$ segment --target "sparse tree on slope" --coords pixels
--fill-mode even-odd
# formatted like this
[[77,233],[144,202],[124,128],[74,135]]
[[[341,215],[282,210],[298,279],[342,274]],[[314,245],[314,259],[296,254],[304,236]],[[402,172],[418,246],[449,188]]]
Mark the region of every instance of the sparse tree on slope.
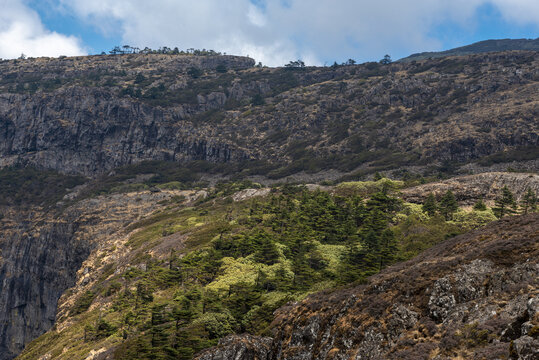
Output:
[[529,211],[533,212],[537,210],[537,197],[535,192],[530,188],[528,188],[527,192],[524,196],[521,202],[522,212],[523,214],[527,214]]
[[479,211],[485,211],[487,209],[486,205],[482,199],[479,199],[474,205],[473,209]]
[[503,186],[501,195],[495,200],[496,207],[492,208],[495,214],[499,219],[506,215],[515,213],[516,202],[515,201],[514,196],[507,186]]
[[422,210],[426,213],[431,217],[435,215],[438,209],[438,205],[435,197],[433,193],[429,193],[429,194],[425,200],[424,204],[422,206]]
[[456,200],[454,195],[451,190],[448,190],[441,199],[439,209],[440,207],[440,212],[444,218],[448,221],[452,219],[453,215],[453,213],[457,211],[458,209],[458,204]]

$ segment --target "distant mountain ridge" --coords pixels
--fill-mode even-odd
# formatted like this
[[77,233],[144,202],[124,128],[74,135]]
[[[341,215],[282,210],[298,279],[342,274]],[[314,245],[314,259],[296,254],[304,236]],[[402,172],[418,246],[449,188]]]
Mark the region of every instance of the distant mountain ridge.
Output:
[[399,60],[401,62],[407,62],[427,59],[432,58],[439,58],[449,56],[459,56],[476,54],[489,52],[512,51],[518,50],[535,51],[539,51],[539,38],[535,39],[494,39],[477,42],[472,44],[447,50],[438,52],[426,52],[416,53]]
[[[539,140],[534,99],[538,80],[539,53],[532,51],[506,52],[471,55],[457,59],[441,59],[386,64],[370,63],[332,67],[305,67],[259,68],[251,58],[227,56],[193,56],[150,54],[137,54],[48,59],[9,60],[0,62],[0,168],[10,166],[35,166],[64,173],[94,177],[122,166],[139,164],[144,161],[166,161],[186,166],[195,160],[224,165],[234,174],[267,176],[276,179],[301,172],[316,173],[328,169],[361,176],[370,172],[395,170],[407,166],[441,166],[445,164],[477,166],[536,160]],[[535,166],[515,164],[514,168]]]

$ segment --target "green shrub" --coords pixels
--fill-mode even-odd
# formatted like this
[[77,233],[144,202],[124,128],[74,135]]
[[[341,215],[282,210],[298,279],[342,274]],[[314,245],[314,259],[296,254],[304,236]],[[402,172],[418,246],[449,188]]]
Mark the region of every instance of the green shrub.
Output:
[[70,311],[70,315],[74,316],[82,313],[86,312],[91,305],[94,299],[96,294],[91,291],[87,291],[81,295],[75,302],[73,306]]
[[237,325],[235,319],[228,313],[205,313],[194,321],[192,324],[196,326],[201,325],[208,332],[210,339],[215,339],[223,337],[226,335],[233,333]]

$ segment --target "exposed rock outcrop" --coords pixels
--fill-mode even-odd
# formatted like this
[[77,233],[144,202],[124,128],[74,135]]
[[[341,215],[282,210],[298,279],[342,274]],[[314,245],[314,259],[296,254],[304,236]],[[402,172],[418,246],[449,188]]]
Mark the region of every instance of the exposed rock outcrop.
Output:
[[270,351],[272,339],[247,335],[240,336],[236,335],[230,335],[220,340],[219,345],[215,348],[210,349],[197,356],[197,360],[227,360],[231,359],[254,360],[268,360],[270,357]]
[[427,196],[431,193],[440,198],[446,192],[450,190],[454,193],[456,198],[461,204],[468,205],[473,205],[478,199],[482,199],[491,203],[501,194],[501,189],[506,185],[514,194],[516,200],[521,200],[529,189],[533,190],[536,194],[539,193],[539,175],[532,173],[521,173],[493,172],[467,176],[456,177],[444,181],[426,184],[402,190],[404,199],[411,202],[422,203]]

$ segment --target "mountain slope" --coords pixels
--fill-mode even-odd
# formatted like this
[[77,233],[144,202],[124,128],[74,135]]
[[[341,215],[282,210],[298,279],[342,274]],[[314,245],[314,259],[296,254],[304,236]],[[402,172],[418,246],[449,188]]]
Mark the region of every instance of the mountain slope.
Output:
[[[252,60],[245,58],[210,56],[121,55],[58,59],[11,60],[0,63],[0,166],[19,164],[50,168],[61,172],[93,176],[107,172],[118,166],[138,163],[145,160],[170,161],[183,164],[198,160],[224,164],[240,175],[257,174],[278,178],[303,171],[314,172],[330,169],[359,175],[380,170],[398,169],[411,165],[448,171],[447,163],[451,162],[453,168],[479,161],[481,166],[517,161],[518,165],[535,171],[539,137],[536,119],[539,109],[534,97],[539,77],[537,70],[539,56],[534,52],[508,52],[466,57],[384,65],[373,63],[325,68],[252,68]],[[201,70],[193,75],[192,68]]]
[[[288,301],[301,301],[310,293],[362,280],[397,260],[404,260],[437,243],[495,220],[492,210],[459,209],[450,217],[422,212],[420,204],[404,203],[398,198],[401,188],[457,173],[539,169],[539,104],[537,100],[539,54],[529,51],[493,53],[406,63],[274,68],[254,67],[254,60],[245,57],[141,54],[47,59],[8,60],[0,62],[0,320],[0,359],[10,359],[20,353],[20,359],[191,358],[195,352],[213,345],[226,334],[250,331],[254,336],[226,340],[241,352],[245,344],[275,355],[273,345],[282,338],[283,347],[300,336],[285,333],[298,324],[284,317],[280,336],[259,340],[255,335],[270,335],[272,312]],[[427,191],[439,194],[453,188],[461,205],[471,205],[480,194],[490,204],[499,185],[508,184],[520,200],[527,188],[537,189],[537,175],[491,173],[458,178],[402,191],[404,200],[421,203]],[[310,178],[329,180],[337,186],[293,186],[290,181],[304,183]],[[400,179],[339,183],[363,178],[377,172]],[[486,270],[499,271],[498,264],[488,264]],[[270,189],[250,181],[276,184]]]
[[451,56],[459,56],[477,54],[488,52],[515,51],[539,51],[539,38],[537,39],[510,39],[488,40],[478,42],[468,45],[444,51],[436,52],[425,52],[413,54],[398,61],[406,62],[422,60],[432,58],[437,58]]
[[438,244],[411,261],[396,265],[371,278],[366,285],[339,291],[317,294],[297,304],[292,304],[279,310],[273,325],[273,340],[233,337],[225,339],[220,346],[198,355],[198,360],[214,360],[234,357],[239,360],[266,359],[451,359],[457,358],[490,359],[498,358],[533,359],[538,355],[539,297],[538,280],[539,262],[539,213],[526,216],[506,218],[487,227]]

